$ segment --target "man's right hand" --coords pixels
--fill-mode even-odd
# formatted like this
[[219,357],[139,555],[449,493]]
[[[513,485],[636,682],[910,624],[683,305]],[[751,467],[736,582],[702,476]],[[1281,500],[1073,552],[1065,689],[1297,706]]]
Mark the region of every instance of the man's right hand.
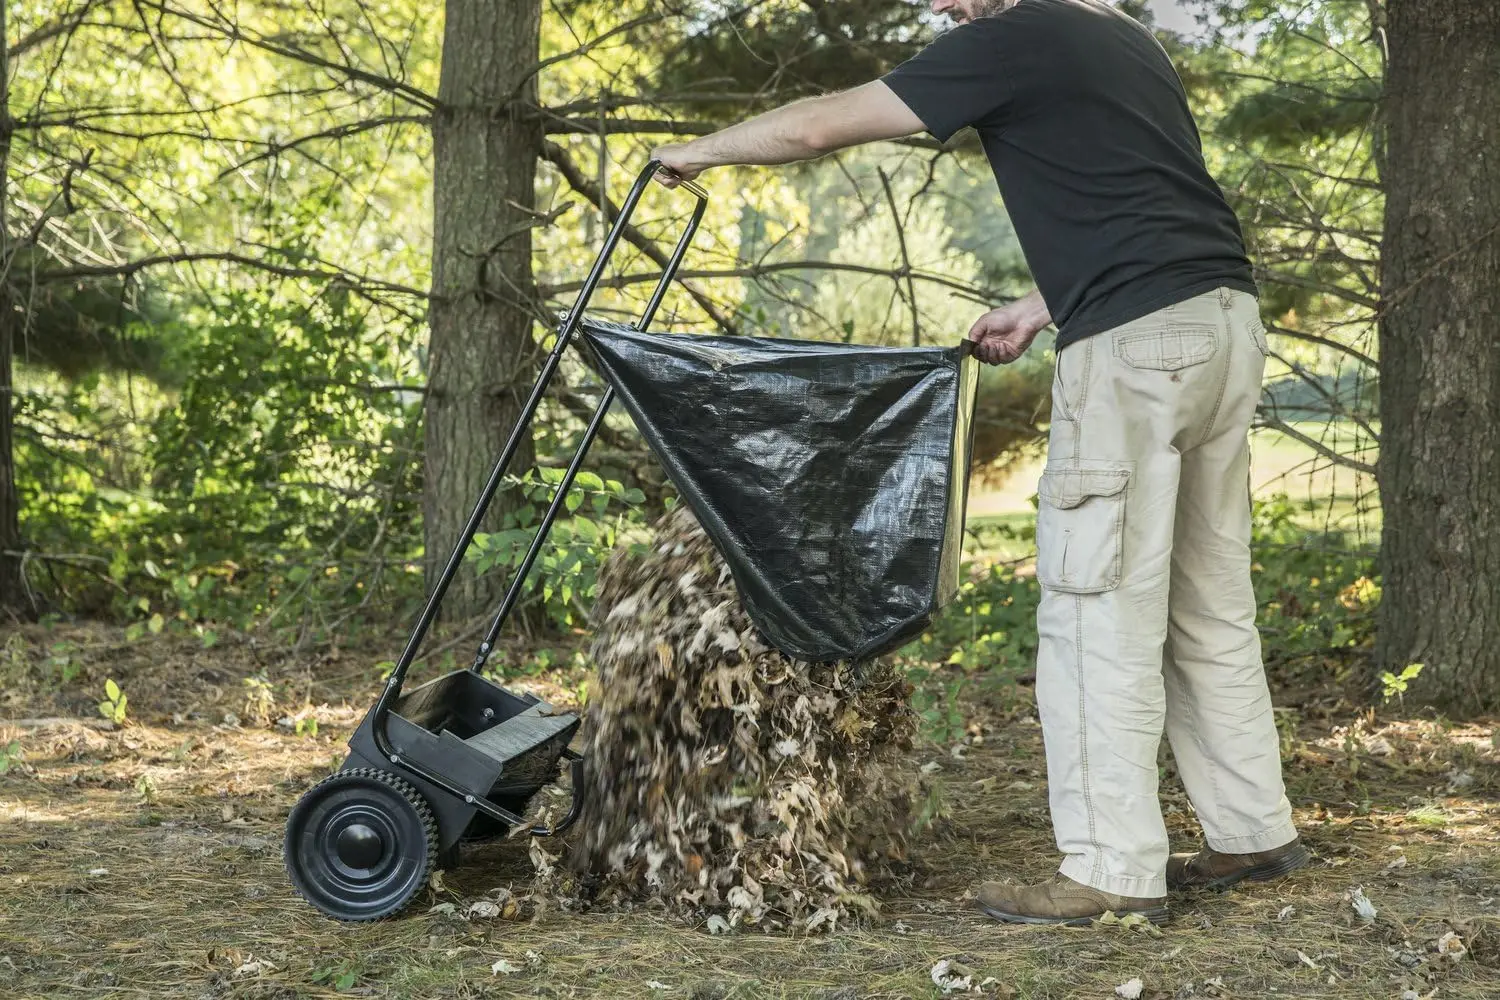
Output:
[[968,339],[975,343],[975,355],[983,362],[989,364],[1010,364],[1020,358],[1031,345],[1037,335],[1052,319],[1038,291],[1024,298],[989,312],[980,317],[968,333]]

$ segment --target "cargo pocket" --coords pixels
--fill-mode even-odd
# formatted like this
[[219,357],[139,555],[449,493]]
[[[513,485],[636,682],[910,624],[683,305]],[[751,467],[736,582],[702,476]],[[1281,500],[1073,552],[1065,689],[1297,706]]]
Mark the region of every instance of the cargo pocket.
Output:
[[1216,353],[1216,331],[1211,328],[1201,328],[1163,329],[1116,335],[1113,346],[1116,356],[1127,365],[1139,369],[1171,372],[1206,362]]
[[1041,585],[1050,590],[1075,594],[1092,594],[1110,591],[1120,584],[1125,503],[1130,466],[1118,463],[1094,463],[1086,466],[1062,465],[1046,467],[1040,480],[1037,530],[1038,552],[1037,576]]

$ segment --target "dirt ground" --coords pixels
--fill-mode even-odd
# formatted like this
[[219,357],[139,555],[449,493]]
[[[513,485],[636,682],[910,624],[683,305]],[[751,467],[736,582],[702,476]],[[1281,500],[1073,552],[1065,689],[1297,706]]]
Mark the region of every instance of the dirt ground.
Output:
[[[0,777],[0,996],[12,1000],[76,997],[273,998],[357,996],[404,998],[554,997],[769,998],[928,998],[942,996],[933,968],[946,960],[950,995],[1034,998],[1189,997],[1500,998],[1500,756],[1492,723],[1448,724],[1424,712],[1360,713],[1327,695],[1279,694],[1290,797],[1318,864],[1277,884],[1172,900],[1173,920],[1158,931],[1118,926],[1066,929],[1001,927],[975,913],[971,890],[985,877],[1050,875],[1054,863],[1039,726],[1027,686],[973,684],[960,706],[971,735],[957,746],[924,745],[909,766],[937,765],[946,813],[919,837],[909,872],[881,888],[879,922],[815,937],[707,933],[648,912],[565,912],[545,906],[523,921],[465,916],[471,904],[531,876],[523,843],[503,842],[474,849],[401,919],[345,926],[321,917],[291,892],[280,862],[281,823],[295,798],[339,763],[346,737],[380,686],[374,663],[392,657],[400,637],[369,638],[367,648],[300,654],[234,635],[206,650],[195,636],[154,636],[128,643],[116,628],[10,629],[0,666],[0,745],[21,754]],[[1195,847],[1193,821],[1168,760],[1162,794],[1175,841]],[[107,676],[129,696],[127,725],[105,729],[96,707]],[[580,678],[560,672],[515,684],[563,700]],[[1355,912],[1356,889],[1376,908],[1372,919]]]

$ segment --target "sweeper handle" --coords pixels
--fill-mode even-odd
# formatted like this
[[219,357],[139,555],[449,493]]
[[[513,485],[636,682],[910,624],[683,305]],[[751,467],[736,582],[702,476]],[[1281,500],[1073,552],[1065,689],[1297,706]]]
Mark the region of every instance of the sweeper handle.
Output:
[[[377,703],[371,728],[374,744],[387,761],[474,805],[478,809],[513,826],[521,820],[514,813],[456,786],[451,780],[401,756],[390,743],[385,722],[419,649],[506,474],[524,436],[618,244],[629,229],[630,218],[658,171],[671,172],[653,157],[641,171],[616,215],[599,253],[572,307],[562,319],[554,346],[547,357],[516,423],[432,591]],[[518,568],[470,668],[480,671],[488,658],[504,622],[522,592],[526,577],[532,568],[613,399],[613,388],[605,391],[526,556]],[[646,329],[656,313],[701,222],[707,206],[708,192],[698,184],[683,180],[676,187],[697,199],[690,219],[663,268],[663,272],[635,328]],[[633,243],[644,238],[631,230]],[[576,814],[576,801],[568,819]]]

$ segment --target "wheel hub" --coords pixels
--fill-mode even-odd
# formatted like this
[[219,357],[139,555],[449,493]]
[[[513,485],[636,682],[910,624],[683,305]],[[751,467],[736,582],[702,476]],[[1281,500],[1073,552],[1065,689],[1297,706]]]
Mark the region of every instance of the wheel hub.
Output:
[[375,867],[380,860],[384,851],[384,844],[379,832],[364,823],[355,823],[346,827],[337,837],[336,850],[339,860],[351,868],[368,869]]
[[294,806],[286,822],[285,853],[288,873],[297,891],[326,914],[345,920],[372,920],[400,911],[426,883],[437,854],[438,830],[429,806],[411,785],[393,774],[363,768],[339,772],[310,789]]

